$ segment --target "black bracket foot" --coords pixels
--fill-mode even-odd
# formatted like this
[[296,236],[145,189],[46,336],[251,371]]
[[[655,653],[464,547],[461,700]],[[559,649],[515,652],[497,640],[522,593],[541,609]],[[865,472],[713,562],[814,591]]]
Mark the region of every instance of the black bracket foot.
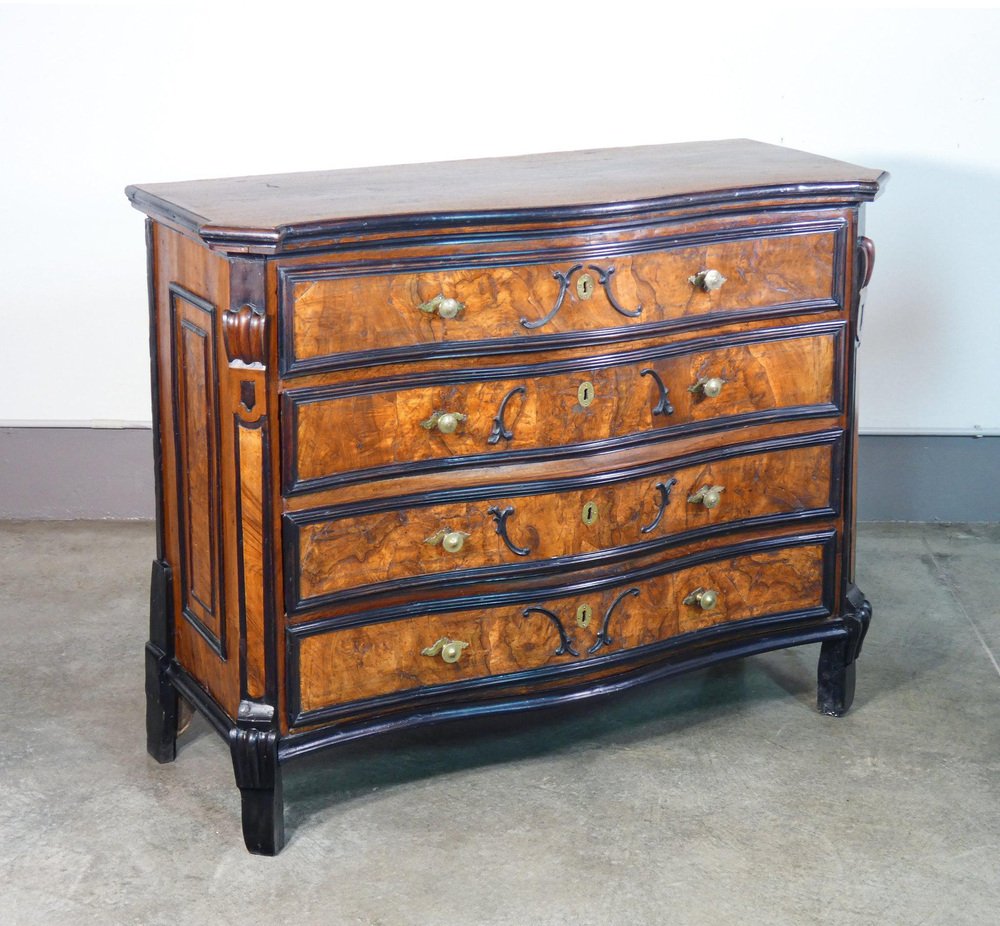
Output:
[[856,682],[856,661],[860,654],[872,615],[872,607],[857,587],[852,585],[847,592],[847,610],[844,615],[847,632],[846,637],[823,643],[818,668],[817,704],[820,712],[832,716],[842,716],[850,709],[854,698]]
[[247,849],[254,854],[273,856],[281,850],[285,842],[282,779],[278,759],[278,732],[273,726],[273,707],[245,701],[240,704],[237,727],[230,731],[229,739],[236,781],[241,793],[243,834]]

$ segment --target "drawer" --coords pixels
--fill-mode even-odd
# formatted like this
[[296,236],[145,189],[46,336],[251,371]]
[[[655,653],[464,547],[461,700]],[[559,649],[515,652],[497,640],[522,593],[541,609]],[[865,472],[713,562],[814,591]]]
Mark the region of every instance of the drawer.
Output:
[[344,705],[363,701],[384,703],[432,695],[438,690],[458,686],[472,688],[534,678],[595,670],[613,663],[639,659],[681,635],[707,634],[743,620],[758,625],[778,620],[826,617],[832,610],[833,532],[761,542],[662,564],[639,572],[548,594],[535,591],[498,606],[416,616],[355,626],[304,625],[289,630],[289,697],[294,723],[309,723],[341,712]]
[[839,289],[845,225],[840,221],[759,228],[694,235],[678,235],[616,245],[634,252],[595,257],[592,249],[540,262],[519,254],[461,255],[440,259],[416,258],[417,267],[400,273],[398,259],[380,272],[378,265],[334,267],[282,267],[278,276],[284,321],[281,336],[282,374],[288,374],[425,358],[439,354],[455,357],[552,347],[571,342],[576,334],[608,329],[620,332],[639,327],[649,331],[730,315],[734,317],[838,307],[843,303]]
[[622,471],[606,470],[575,479],[480,487],[458,494],[445,491],[409,498],[393,498],[285,515],[284,524],[286,608],[291,613],[377,593],[433,587],[456,588],[473,582],[565,571],[652,552],[668,543],[686,542],[721,530],[777,524],[794,519],[837,515],[839,487],[832,481],[841,457],[842,432],[837,430],[712,450],[676,460],[663,460]]
[[526,366],[433,373],[407,379],[291,390],[283,393],[284,491],[305,492],[346,482],[412,474],[492,461],[506,463],[550,459],[570,453],[606,451],[707,428],[834,414],[841,410],[841,322],[700,339],[637,351]]

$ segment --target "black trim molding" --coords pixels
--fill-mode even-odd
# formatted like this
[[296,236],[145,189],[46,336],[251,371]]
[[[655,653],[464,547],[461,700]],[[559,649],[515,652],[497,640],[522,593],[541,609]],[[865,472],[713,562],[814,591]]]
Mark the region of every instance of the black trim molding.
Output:
[[[426,256],[346,261],[328,266],[286,264],[278,267],[278,299],[282,323],[279,333],[279,370],[283,377],[400,362],[466,358],[495,354],[512,354],[564,348],[596,346],[627,338],[645,338],[706,325],[836,310],[844,306],[843,284],[848,225],[842,217],[818,221],[794,221],[784,224],[667,235],[636,241],[613,240],[582,246],[560,247],[551,243],[533,249],[453,254],[431,258]],[[513,326],[514,336],[476,341],[436,342],[297,358],[294,344],[295,288],[298,284],[339,278],[433,271],[518,266],[604,259],[725,242],[808,235],[829,232],[835,237],[831,270],[832,289],[830,298],[779,303],[755,309],[740,308],[634,325],[548,334],[531,334],[560,309],[561,298],[546,318]],[[638,312],[618,311],[636,318]]]

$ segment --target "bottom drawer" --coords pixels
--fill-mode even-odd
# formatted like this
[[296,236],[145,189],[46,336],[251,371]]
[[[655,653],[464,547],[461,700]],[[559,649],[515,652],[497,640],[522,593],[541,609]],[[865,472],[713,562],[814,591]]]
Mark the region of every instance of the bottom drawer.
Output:
[[517,591],[490,598],[499,603],[487,608],[469,608],[469,603],[441,602],[439,608],[464,605],[466,609],[349,626],[332,626],[323,620],[288,629],[289,701],[293,724],[314,723],[353,711],[361,701],[392,703],[436,693],[451,686],[472,688],[509,681],[522,685],[534,678],[596,669],[604,663],[642,657],[650,647],[679,636],[742,621],[818,617],[832,613],[833,531],[792,538],[768,538],[656,564],[628,574],[547,591]]

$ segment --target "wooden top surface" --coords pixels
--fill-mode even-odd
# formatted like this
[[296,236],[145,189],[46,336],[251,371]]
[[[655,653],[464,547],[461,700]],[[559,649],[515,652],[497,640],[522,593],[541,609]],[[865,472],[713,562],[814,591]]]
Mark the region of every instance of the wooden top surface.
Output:
[[285,239],[331,233],[375,231],[387,227],[428,227],[459,222],[528,221],[595,217],[632,211],[639,205],[654,207],[700,202],[719,202],[770,196],[842,195],[845,200],[873,200],[886,176],[883,172],[783,147],[742,139],[554,153],[533,155],[129,186],[125,193],[138,209],[195,231],[206,240],[223,247],[240,242],[276,247]]

